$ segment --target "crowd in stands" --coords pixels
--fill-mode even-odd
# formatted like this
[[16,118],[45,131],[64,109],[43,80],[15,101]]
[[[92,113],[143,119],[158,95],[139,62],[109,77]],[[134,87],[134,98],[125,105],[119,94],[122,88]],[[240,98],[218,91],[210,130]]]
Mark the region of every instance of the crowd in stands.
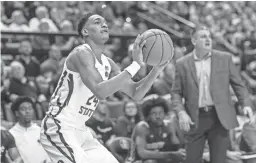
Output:
[[[20,154],[25,163],[36,163],[51,162],[40,145],[39,138],[41,121],[46,113],[51,95],[57,85],[66,57],[65,51],[69,51],[83,42],[77,37],[55,36],[53,40],[44,35],[28,36],[24,35],[7,37],[12,37],[14,41],[1,42],[1,51],[5,48],[15,48],[17,52],[9,62],[1,58],[1,134],[3,128],[7,129],[13,136]],[[134,162],[141,163],[149,163],[166,162],[177,163],[184,159],[185,140],[184,135],[179,129],[176,115],[172,112],[169,94],[174,80],[174,69],[172,65],[168,65],[157,79],[144,99],[139,102],[133,101],[119,91],[99,104],[96,111],[87,124],[94,136],[122,163],[130,163]],[[145,32],[149,27],[144,21],[137,19],[134,15],[134,9],[143,12],[147,11],[147,2],[120,2],[116,1],[110,2],[85,2],[69,1],[65,2],[35,1],[6,1],[1,3],[1,31],[72,33],[76,32],[77,21],[85,14],[89,12],[95,12],[104,16],[112,33],[127,35],[134,35]],[[256,29],[256,15],[251,13],[256,12],[256,2],[168,2],[160,1],[156,4],[196,24],[201,23],[208,25],[212,32],[214,40],[214,48],[231,52],[234,60],[243,78],[250,93],[253,108],[256,110],[256,39]],[[230,148],[227,154],[227,163],[242,163],[240,156],[242,152],[256,152],[255,136],[256,132],[256,114],[254,123],[248,124],[248,118],[241,113],[241,108],[234,97],[234,108],[236,109],[239,126],[230,132]],[[107,45],[105,54],[117,61],[122,70],[132,62],[131,52],[132,46],[130,41],[126,52],[121,47],[121,38],[111,38]],[[184,46],[175,44],[175,59],[180,58],[188,52]],[[144,65],[133,79],[137,81],[148,74],[150,67]],[[39,58],[32,52],[36,50],[46,50],[49,54]],[[209,162],[209,150],[206,143],[203,159],[205,163]],[[177,30],[184,30],[184,25],[174,20],[172,26]],[[120,58],[115,54],[120,53],[128,54]]]

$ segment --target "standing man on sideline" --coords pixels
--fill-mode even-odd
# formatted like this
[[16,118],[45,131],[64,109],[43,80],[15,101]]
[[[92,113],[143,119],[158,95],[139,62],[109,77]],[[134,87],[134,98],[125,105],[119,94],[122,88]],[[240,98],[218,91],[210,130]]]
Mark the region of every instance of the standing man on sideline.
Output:
[[[231,104],[231,99],[229,87],[231,85],[245,113],[252,119],[252,110],[249,104],[248,93],[236,68],[232,61],[231,55],[230,54],[212,49],[212,41],[210,31],[205,26],[200,26],[193,31],[191,40],[194,46],[194,50],[189,54],[177,61],[176,74],[174,86],[171,95],[174,108],[178,115],[180,128],[185,131],[186,139],[186,158],[185,163],[200,163],[202,158],[203,151],[206,140],[209,142],[210,156],[211,163],[224,163],[226,159],[226,151],[228,147],[229,134],[229,130],[237,126],[236,113],[234,108]],[[186,103],[183,106],[183,97]]]

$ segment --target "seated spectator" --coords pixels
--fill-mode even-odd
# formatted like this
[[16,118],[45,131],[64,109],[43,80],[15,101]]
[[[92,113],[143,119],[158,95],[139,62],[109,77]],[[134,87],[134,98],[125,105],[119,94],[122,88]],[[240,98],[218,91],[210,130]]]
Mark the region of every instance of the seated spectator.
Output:
[[18,96],[28,96],[34,99],[35,100],[37,100],[39,94],[37,86],[34,80],[28,79],[30,78],[25,77],[25,70],[23,66],[20,62],[14,61],[13,61],[10,66],[11,68],[11,74],[9,90],[10,92],[10,98],[12,102],[15,101]]
[[175,75],[175,69],[174,64],[170,64],[166,66],[159,78],[157,78],[152,86],[152,90],[151,94],[152,93],[160,95],[165,95],[170,93],[172,88],[173,82]]
[[21,31],[26,32],[31,31],[31,30],[26,23],[26,20],[24,15],[22,11],[19,10],[15,10],[12,14],[11,20],[12,18],[12,22],[9,26],[9,30],[12,31]]
[[256,110],[256,61],[253,61],[249,63],[245,71],[242,71],[242,76],[244,79],[248,89],[250,93],[250,97],[252,104],[252,108],[253,108],[255,112]]
[[[9,131],[4,129],[1,126],[1,153],[0,158],[1,156],[1,163],[23,163],[23,161],[17,148],[14,137],[12,135]],[[8,153],[5,152],[8,151]]]
[[59,31],[55,24],[54,23],[49,17],[49,13],[48,9],[44,6],[38,6],[35,11],[36,17],[32,18],[29,22],[29,26],[31,30],[35,31],[39,31],[39,26],[40,22],[43,18],[47,19],[48,23],[49,23],[50,31],[57,32]]
[[134,101],[126,101],[124,104],[123,109],[124,115],[119,117],[117,120],[115,127],[115,130],[116,136],[123,137],[131,137],[134,127],[138,122],[142,120],[142,117],[139,110],[137,103]]
[[20,54],[16,56],[16,60],[20,62],[24,66],[25,70],[25,76],[30,77],[35,77],[39,74],[40,70],[39,62],[35,57],[31,55],[32,53],[32,49],[31,42],[28,40],[24,40],[20,42],[19,52]]
[[15,126],[10,129],[10,132],[13,136],[16,142],[17,146],[18,149],[21,155],[21,156],[25,163],[36,163],[34,162],[43,163],[50,159],[49,158],[47,154],[44,150],[39,141],[40,137],[40,127],[36,124],[32,122],[33,115],[35,110],[35,105],[33,101],[28,97],[20,97],[12,104],[12,109],[15,114],[18,118],[18,122],[15,125]]
[[148,28],[147,24],[143,22],[139,22],[138,26],[137,24],[138,32],[140,34],[141,34],[145,32],[145,31],[149,29]]
[[241,141],[242,132],[244,125],[245,124],[249,122],[249,118],[248,117],[244,115],[242,108],[237,101],[236,103],[235,101],[235,107],[238,123],[238,127],[234,128],[235,129],[230,130],[230,139],[232,151],[233,150],[239,151],[240,150],[239,146]]
[[[76,43],[77,45],[77,40],[76,38],[72,36],[73,37],[68,36],[64,37],[66,36],[56,36],[55,39],[55,45],[59,47],[61,49],[59,50],[68,51],[72,50],[72,49],[75,45]],[[63,33],[74,33],[73,24],[68,20],[63,21],[60,25],[60,31]]]
[[9,89],[10,95],[10,99],[13,103],[15,101],[18,96],[27,96],[33,99],[36,103],[36,110],[37,110],[35,118],[40,120],[43,118],[44,114],[43,108],[42,107],[41,102],[46,101],[46,99],[45,95],[41,93],[39,89],[38,84],[35,79],[30,79],[24,76],[25,72],[23,65],[20,62],[14,61],[11,64],[11,75]]
[[1,59],[1,125],[7,129],[9,129],[12,125],[12,121],[14,121],[14,118],[10,108],[11,102],[10,100],[9,85],[10,84],[8,79],[6,78],[7,76],[5,69],[6,68],[5,64]]
[[67,17],[67,2],[63,1],[61,2],[63,3],[59,3],[57,2],[56,1],[55,6],[52,7],[50,12],[50,16],[54,22],[55,22],[58,27],[60,27],[60,25]]
[[[48,36],[42,35],[44,36],[34,36],[32,40],[33,42],[33,48],[39,50],[47,50],[49,49],[51,44],[50,40]],[[47,33],[52,32],[50,28],[49,20],[46,18],[42,18],[44,19],[41,19],[39,23],[39,27],[37,32]]]
[[242,135],[241,146],[241,150],[245,151],[246,152],[252,152],[256,153],[256,136],[255,138],[256,132],[256,113],[254,113],[254,121],[250,123],[246,123],[243,127]]
[[52,45],[49,51],[48,58],[49,59],[46,59],[42,64],[41,62],[40,69],[41,73],[46,71],[46,70],[50,71],[54,74],[56,74],[58,70],[60,67],[59,68],[59,63],[62,57],[61,51],[60,51],[59,47],[55,46],[57,45]]
[[9,94],[10,96],[9,89],[8,91],[9,87],[9,82],[6,78],[5,68],[5,64],[1,59],[1,109],[4,109],[6,104],[10,103]]
[[179,149],[179,143],[174,141],[176,136],[173,130],[169,125],[164,123],[164,119],[168,112],[168,106],[165,100],[160,97],[156,98],[150,99],[144,102],[142,108],[143,113],[146,120],[138,123],[135,128],[132,137],[133,142],[134,140],[135,150],[133,156],[136,156],[135,160],[142,160],[142,162],[151,162],[158,163],[172,162],[176,163],[177,162],[181,162],[184,158],[185,152]]
[[86,125],[92,129],[96,134],[99,141],[100,142],[104,145],[107,145],[110,140],[114,137],[113,124],[112,120],[108,117],[108,110],[107,105],[101,102],[102,103],[99,103],[96,110],[92,116],[86,123]]
[[5,9],[6,10],[4,5],[3,4],[2,2],[1,5],[1,30],[8,30],[8,26],[7,25],[11,23],[11,22],[10,18],[9,20],[5,13]]
[[246,78],[249,86],[249,91],[250,89],[251,94],[256,95],[256,61],[253,61],[249,63],[247,68],[247,72],[248,78]]

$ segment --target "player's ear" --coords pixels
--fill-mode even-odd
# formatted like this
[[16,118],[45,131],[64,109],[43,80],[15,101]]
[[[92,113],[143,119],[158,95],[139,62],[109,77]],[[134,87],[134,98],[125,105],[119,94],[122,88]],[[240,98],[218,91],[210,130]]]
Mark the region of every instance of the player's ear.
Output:
[[86,37],[90,34],[88,34],[88,31],[85,27],[83,30],[82,28],[82,34],[85,38]]

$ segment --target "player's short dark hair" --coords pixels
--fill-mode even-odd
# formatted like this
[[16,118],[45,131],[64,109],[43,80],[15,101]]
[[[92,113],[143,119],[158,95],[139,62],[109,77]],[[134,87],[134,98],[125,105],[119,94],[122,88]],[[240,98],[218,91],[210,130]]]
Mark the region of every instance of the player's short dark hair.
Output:
[[90,17],[95,14],[91,13],[87,13],[87,14],[83,16],[81,20],[79,21],[78,26],[78,34],[82,37],[83,37],[82,32],[82,30],[84,26],[87,22],[89,18]]
[[14,102],[11,107],[12,111],[14,112],[18,111],[21,104],[25,102],[31,103],[34,109],[34,103],[32,99],[30,97],[26,96],[20,96],[22,97],[18,97]]
[[206,30],[210,31],[208,27],[204,25],[200,24],[202,25],[198,25],[194,28],[193,29],[191,32],[191,37],[193,37],[198,31],[202,30]]
[[150,112],[153,107],[155,107],[159,106],[163,108],[165,113],[168,113],[169,107],[166,100],[163,98],[159,96],[159,97],[154,98],[147,100],[142,104],[142,109],[143,115],[146,119],[148,117]]

